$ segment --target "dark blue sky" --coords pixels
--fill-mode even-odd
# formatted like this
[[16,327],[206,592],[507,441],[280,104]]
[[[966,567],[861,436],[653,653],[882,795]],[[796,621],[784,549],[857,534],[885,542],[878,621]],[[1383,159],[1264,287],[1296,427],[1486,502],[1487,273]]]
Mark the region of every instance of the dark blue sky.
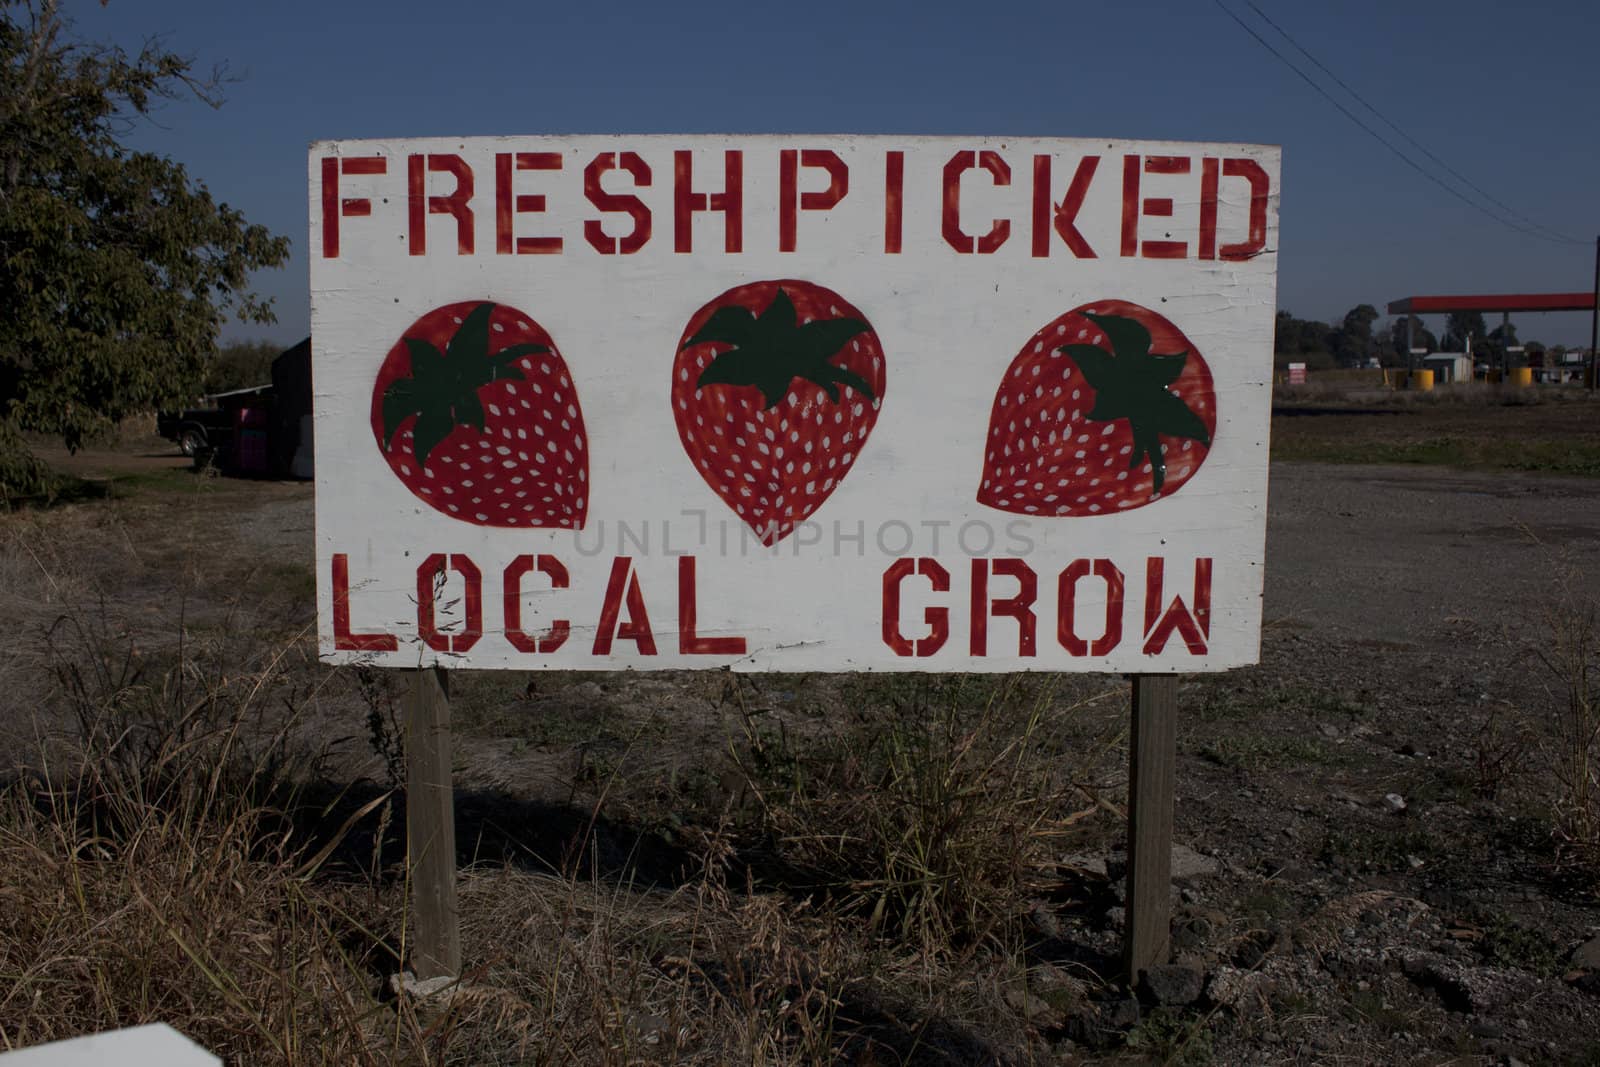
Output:
[[[1099,136],[1278,143],[1284,147],[1279,306],[1303,317],[1336,319],[1352,306],[1419,293],[1581,290],[1591,285],[1600,213],[1600,3],[1377,2],[1257,4],[1314,56],[1440,158],[1509,207],[1588,244],[1550,244],[1495,223],[1430,183],[1349,121],[1208,0],[1129,2],[814,2],[810,4],[415,2],[170,0],[67,0],[79,37],[136,47],[152,33],[205,67],[225,61],[238,77],[219,112],[189,101],[170,104],[134,134],[135,145],[178,158],[221,199],[295,240],[293,263],[257,280],[277,301],[279,325],[231,334],[291,341],[307,333],[305,152],[312,139],[423,135],[649,132],[789,132]],[[1567,314],[1519,319],[1523,339],[1587,343],[1587,316]],[[1325,79],[1240,0],[1225,3],[1309,72]],[[1412,151],[1422,166],[1443,176],[1440,166]],[[1377,118],[1362,117],[1403,146]]]

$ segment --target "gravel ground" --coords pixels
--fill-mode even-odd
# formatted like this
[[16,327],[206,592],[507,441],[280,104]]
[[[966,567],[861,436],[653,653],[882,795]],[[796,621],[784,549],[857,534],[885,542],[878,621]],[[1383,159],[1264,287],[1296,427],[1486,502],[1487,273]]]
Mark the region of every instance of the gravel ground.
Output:
[[1287,623],[1338,636],[1406,643],[1426,643],[1456,637],[1463,619],[1483,627],[1526,612],[1560,580],[1571,580],[1573,593],[1595,599],[1600,592],[1600,567],[1580,569],[1585,560],[1600,558],[1600,481],[1510,472],[1460,472],[1431,467],[1355,466],[1274,463],[1271,470],[1265,616],[1268,623]]

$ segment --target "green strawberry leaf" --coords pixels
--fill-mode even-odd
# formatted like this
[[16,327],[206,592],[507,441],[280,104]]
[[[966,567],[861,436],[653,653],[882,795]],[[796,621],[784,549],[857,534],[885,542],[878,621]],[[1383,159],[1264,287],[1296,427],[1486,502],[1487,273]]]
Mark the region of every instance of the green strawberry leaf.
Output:
[[707,342],[741,345],[748,339],[755,322],[755,315],[747,308],[735,305],[728,305],[716,309],[706,323],[690,338],[683,344],[683,348]]
[[489,327],[494,305],[486,302],[477,305],[467,314],[447,345],[446,356],[453,360],[459,358],[469,361],[486,359],[488,351]]
[[418,415],[414,430],[414,450],[419,464],[426,464],[429,455],[457,426],[469,426],[481,433],[485,430],[485,412],[477,391],[485,385],[502,380],[526,381],[526,373],[515,362],[525,356],[550,353],[549,346],[531,343],[515,343],[490,354],[488,350],[493,303],[479,303],[466,314],[442,353],[430,342],[415,338],[403,338],[410,355],[412,377],[394,380],[385,391],[382,411],[386,445],[407,417]]
[[408,379],[397,379],[386,388],[382,403],[382,412],[384,431],[384,443],[387,448],[403,420],[411,415],[419,412],[421,405],[417,393],[417,384],[414,378]]
[[449,375],[446,357],[432,344],[424,340],[405,338],[404,340],[410,355],[412,378],[418,382],[420,391],[424,393],[433,391],[427,387],[443,382]]
[[488,357],[489,362],[495,365],[497,372],[494,380],[507,379],[526,380],[522,369],[510,365],[515,361],[527,355],[547,354],[551,351],[548,346],[531,343],[518,343],[507,347]]
[[1104,331],[1114,350],[1110,353],[1095,345],[1068,344],[1057,350],[1071,357],[1095,393],[1095,401],[1086,417],[1094,422],[1127,419],[1132,440],[1129,470],[1148,460],[1152,471],[1152,492],[1158,495],[1164,486],[1167,471],[1159,440],[1162,435],[1196,440],[1208,447],[1211,439],[1204,423],[1171,389],[1185,369],[1189,353],[1161,354],[1151,353],[1152,337],[1145,325],[1127,317],[1085,312],[1084,316]]
[[1119,356],[1128,355],[1137,358],[1149,353],[1153,341],[1147,328],[1136,320],[1126,317],[1084,312],[1083,317],[1089,320],[1105,332],[1114,352]]
[[458,396],[452,406],[453,425],[470,425],[481,433],[485,428],[485,413],[481,402],[475,391],[468,391]]
[[743,386],[754,385],[762,392],[766,407],[773,407],[788,389],[788,379],[773,371],[772,365],[760,349],[735,347],[713,359],[696,381],[696,389],[709,385],[724,384]]
[[820,387],[835,404],[840,401],[840,383],[876,400],[871,386],[858,374],[831,362],[848,340],[870,329],[865,321],[853,318],[811,321],[797,326],[795,305],[781,286],[766,309],[758,317],[743,307],[720,307],[682,347],[711,342],[732,345],[713,359],[696,381],[696,389],[712,385],[753,386],[762,393],[764,408],[772,408],[784,398],[796,378]]
[[1153,426],[1157,432],[1170,436],[1193,439],[1208,447],[1210,443],[1209,434],[1203,421],[1178,397],[1167,392],[1163,398],[1158,398]]
[[437,408],[424,410],[419,416],[413,430],[414,437],[413,444],[418,463],[425,466],[429,455],[456,427],[448,412]]

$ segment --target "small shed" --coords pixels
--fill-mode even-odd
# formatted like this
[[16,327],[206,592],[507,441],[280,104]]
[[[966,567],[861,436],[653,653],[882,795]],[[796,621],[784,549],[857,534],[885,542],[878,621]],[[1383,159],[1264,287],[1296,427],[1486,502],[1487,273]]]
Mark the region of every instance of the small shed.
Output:
[[1423,368],[1434,372],[1436,382],[1442,383],[1471,381],[1473,377],[1472,356],[1464,353],[1435,353],[1425,357],[1422,362]]
[[270,448],[273,472],[278,476],[309,479],[314,475],[312,421],[311,339],[308,337],[276,358],[272,365],[272,390],[274,400],[271,415]]
[[218,436],[215,458],[220,469],[228,475],[308,479],[313,477],[311,351],[309,338],[281,353],[271,364],[272,383],[213,395],[208,398],[225,415],[226,431]]

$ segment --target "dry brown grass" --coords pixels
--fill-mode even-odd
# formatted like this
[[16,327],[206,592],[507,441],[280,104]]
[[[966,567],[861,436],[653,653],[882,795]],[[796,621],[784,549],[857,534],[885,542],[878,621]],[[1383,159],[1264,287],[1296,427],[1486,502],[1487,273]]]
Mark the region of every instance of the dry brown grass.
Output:
[[[768,1064],[1028,1062],[1036,1040],[1005,999],[1028,980],[1017,918],[1061,831],[1067,783],[1041,724],[1047,696],[1015,701],[998,691],[913,728],[927,707],[907,705],[890,729],[840,735],[807,763],[837,776],[779,796],[776,778],[761,779],[774,825],[787,825],[794,853],[843,862],[835,898],[729,883],[740,839],[734,821],[698,820],[683,830],[699,872],[673,891],[605,879],[598,870],[545,874],[509,867],[463,871],[460,901],[468,970],[457,988],[427,1001],[389,992],[408,942],[404,856],[395,853],[390,796],[327,797],[325,695],[354,680],[317,666],[307,633],[267,643],[235,614],[214,612],[209,623],[163,638],[160,627],[101,608],[95,589],[58,581],[39,660],[53,679],[39,713],[55,735],[25,760],[30,769],[0,792],[0,1050],[156,1020],[168,1023],[234,1064]],[[45,556],[35,553],[17,566],[41,588],[52,585]],[[877,787],[885,803],[863,807],[863,792]],[[370,855],[353,854],[351,830],[369,844]]]
[[1575,598],[1565,584],[1548,609],[1549,641],[1536,651],[1549,672],[1554,709],[1543,750],[1543,760],[1556,785],[1553,807],[1557,832],[1562,844],[1586,864],[1600,872],[1600,621],[1594,604]]

